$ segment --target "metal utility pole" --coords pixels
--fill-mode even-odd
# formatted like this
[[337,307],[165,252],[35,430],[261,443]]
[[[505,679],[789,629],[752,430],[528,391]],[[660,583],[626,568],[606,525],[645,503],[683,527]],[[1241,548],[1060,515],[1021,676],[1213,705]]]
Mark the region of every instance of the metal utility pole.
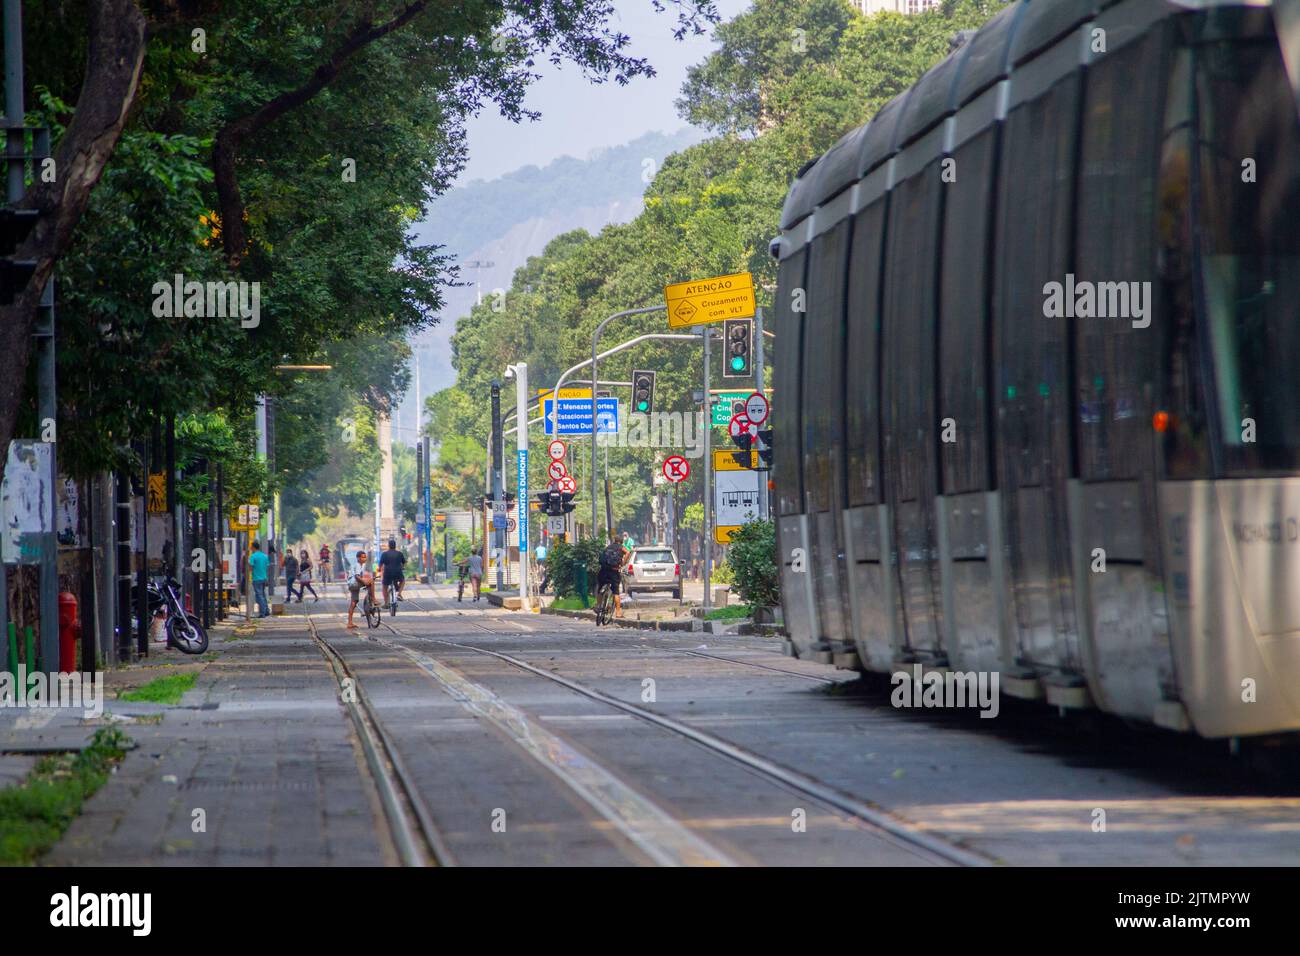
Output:
[[[5,70],[6,180],[6,198],[9,205],[19,202],[25,194],[26,128],[23,84],[24,68],[21,0],[4,0],[3,13]],[[57,545],[55,521],[58,481],[57,443],[51,434],[49,444],[48,502],[39,537],[39,580],[40,656],[45,672],[58,673],[59,643],[57,601]],[[38,305],[37,320],[32,334],[36,365],[38,432],[43,442],[57,420],[54,324],[54,280],[52,276],[47,280]],[[34,156],[48,156],[50,144],[48,130],[33,131]],[[0,637],[7,623],[7,583],[0,567]],[[7,458],[8,449],[0,447],[0,473]],[[27,661],[28,671],[35,671],[35,661]]]
[[[597,436],[597,404],[596,389],[593,384],[592,392],[591,467],[592,526],[592,538],[598,538],[599,519],[598,496],[598,475],[596,442]],[[597,368],[598,355],[597,350],[599,339],[606,325],[618,318],[666,310],[666,305],[660,305],[617,312],[601,321],[593,332],[591,356],[591,379],[594,384],[598,379]],[[556,402],[558,403],[558,383],[556,389]]]
[[703,607],[706,612],[712,607],[710,589],[711,577],[712,499],[712,469],[711,446],[712,421],[710,403],[710,353],[711,327],[706,325],[702,327],[703,343],[703,385],[704,413],[703,424],[704,430],[703,453],[704,462],[703,477],[703,541],[704,557],[703,580],[704,588]]
[[519,582],[521,610],[531,611],[531,600],[528,589],[530,563],[528,525],[529,492],[528,481],[528,446],[527,415],[529,403],[527,363],[521,362],[509,367],[507,374],[513,373],[516,380],[517,421],[523,423],[517,429],[516,439],[517,449],[517,516],[519,551]]
[[[764,377],[765,355],[763,324],[763,310],[760,306],[755,312],[755,339],[756,343],[755,384],[755,392],[766,397],[764,389]],[[769,518],[768,507],[768,481],[769,473],[761,478],[759,485],[759,515],[765,520]],[[771,428],[769,410],[769,422],[765,423]]]
[[504,562],[498,558],[503,554],[505,533],[503,528],[497,527],[495,502],[504,500],[502,467],[503,451],[503,437],[501,423],[500,393],[501,389],[500,382],[494,380],[491,387],[491,413],[492,423],[491,464],[492,498],[493,554],[498,557],[496,581],[497,592],[501,593],[504,589],[503,568]]

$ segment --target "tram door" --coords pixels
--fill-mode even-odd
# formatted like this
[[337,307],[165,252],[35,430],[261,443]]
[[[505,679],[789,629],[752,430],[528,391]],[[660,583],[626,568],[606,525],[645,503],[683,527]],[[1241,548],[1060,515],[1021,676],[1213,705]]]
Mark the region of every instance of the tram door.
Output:
[[1067,284],[1073,193],[1075,126],[1079,93],[1077,74],[1069,74],[1035,99],[1013,107],[1007,119],[1000,199],[1001,213],[997,252],[1000,265],[994,309],[994,352],[999,486],[1003,494],[1002,510],[1008,584],[1019,659],[1006,664],[1033,664],[1082,672],[1074,608],[1067,483],[1072,471],[1068,318],[1051,315],[1043,292],[1048,282]]
[[898,184],[892,192],[884,315],[884,386],[883,425],[886,493],[891,506],[899,592],[903,613],[906,650],[933,657],[942,654],[939,552],[935,512],[936,485],[934,367],[936,296],[934,284],[937,253],[941,181],[935,164]]

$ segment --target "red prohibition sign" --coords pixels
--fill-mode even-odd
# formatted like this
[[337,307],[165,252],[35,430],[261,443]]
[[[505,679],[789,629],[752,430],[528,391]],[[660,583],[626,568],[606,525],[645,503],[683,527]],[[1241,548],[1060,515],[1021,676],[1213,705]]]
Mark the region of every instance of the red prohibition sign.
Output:
[[669,481],[675,483],[683,482],[689,477],[690,471],[689,463],[683,456],[674,455],[667,458],[663,463],[662,470],[665,478]]
[[728,426],[729,434],[732,438],[736,438],[742,434],[750,431],[750,421],[746,414],[742,413],[736,413],[731,419]]
[[562,440],[556,439],[551,441],[548,447],[548,451],[549,455],[552,460],[563,460],[567,451],[567,446]]
[[560,480],[560,491],[567,493],[576,493],[576,481],[570,476],[567,475]]
[[555,480],[559,480],[567,476],[567,470],[563,462],[558,460],[553,460],[548,467],[548,473],[549,477]]

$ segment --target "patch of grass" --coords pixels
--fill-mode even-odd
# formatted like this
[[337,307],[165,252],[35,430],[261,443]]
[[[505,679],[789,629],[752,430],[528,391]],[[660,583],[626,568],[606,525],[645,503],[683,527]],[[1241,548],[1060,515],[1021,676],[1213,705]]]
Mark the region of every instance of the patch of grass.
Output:
[[580,597],[574,595],[556,598],[551,604],[550,607],[563,610],[586,610]]
[[747,619],[752,615],[747,605],[728,605],[728,606],[712,609],[705,616],[705,620],[716,620],[729,621]]
[[119,695],[119,699],[130,701],[150,702],[166,704],[175,704],[179,702],[183,694],[194,686],[198,675],[192,673],[165,676],[152,680],[133,690],[125,691]]
[[79,753],[58,755],[42,758],[23,783],[0,790],[0,865],[31,865],[55,844],[80,811],[82,805],[107,779],[112,767],[121,759],[131,741],[116,727],[97,730],[89,746]]

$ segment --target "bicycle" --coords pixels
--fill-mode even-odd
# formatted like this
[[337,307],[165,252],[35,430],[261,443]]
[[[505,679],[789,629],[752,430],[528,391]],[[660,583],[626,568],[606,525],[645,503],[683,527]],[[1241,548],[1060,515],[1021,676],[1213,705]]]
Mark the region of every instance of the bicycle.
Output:
[[364,598],[363,608],[368,626],[373,629],[379,627],[382,621],[382,607],[374,601],[368,588]]
[[612,590],[608,582],[600,585],[597,594],[595,605],[595,618],[597,627],[607,624],[611,619]]
[[457,601],[459,602],[463,601],[463,596],[466,584],[468,579],[466,574],[462,574],[459,578],[458,582]]
[[390,616],[396,617],[397,609],[397,590],[395,584],[391,583],[384,585],[384,593],[385,605],[390,609]]

